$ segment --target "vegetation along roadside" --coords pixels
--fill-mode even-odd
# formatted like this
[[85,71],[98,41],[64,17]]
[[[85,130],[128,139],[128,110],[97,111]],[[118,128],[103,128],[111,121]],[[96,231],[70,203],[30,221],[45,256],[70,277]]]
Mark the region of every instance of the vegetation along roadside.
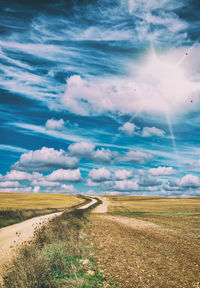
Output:
[[[93,258],[93,254],[87,233],[90,223],[88,219],[88,212],[75,209],[73,211],[64,213],[60,216],[56,217],[49,221],[49,224],[42,227],[36,230],[33,240],[28,243],[24,243],[18,252],[18,257],[16,257],[10,266],[6,267],[6,272],[3,279],[4,283],[2,287],[9,288],[48,288],[69,287],[93,288],[104,287],[105,281],[103,274],[99,270]],[[113,287],[111,283],[106,283],[106,287]]]

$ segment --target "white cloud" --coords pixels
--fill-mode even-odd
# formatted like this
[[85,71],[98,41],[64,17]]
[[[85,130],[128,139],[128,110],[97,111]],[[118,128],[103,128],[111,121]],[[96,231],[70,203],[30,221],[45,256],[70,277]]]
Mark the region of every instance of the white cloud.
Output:
[[119,130],[123,132],[128,136],[133,136],[136,126],[132,123],[128,122],[126,122],[123,126],[119,127]]
[[188,191],[194,191],[200,187],[200,184],[199,177],[195,175],[189,174],[184,175],[181,179],[177,179],[174,181],[167,181],[169,182],[165,184],[163,188],[168,191],[187,191],[188,194]]
[[128,192],[124,191],[113,191],[107,190],[109,191],[105,190],[103,191],[103,195],[115,196],[120,195],[128,195],[130,194],[129,190]]
[[28,152],[28,150],[24,148],[17,146],[10,145],[0,144],[0,150],[11,151],[11,152],[22,153]]
[[162,183],[163,182],[159,179],[151,177],[143,177],[142,180],[141,178],[139,182],[138,182],[140,186],[145,187],[149,187],[160,186]]
[[144,137],[149,137],[156,136],[163,137],[165,133],[164,131],[155,127],[144,127],[142,131],[142,132],[141,136]]
[[[44,127],[42,126],[24,123],[15,122],[9,123],[9,125],[22,129],[24,129],[24,133],[30,134],[29,130],[32,133],[37,135],[40,134],[46,136],[47,136],[58,139],[62,139],[68,141],[75,142],[86,141],[87,139],[87,138],[80,135],[78,135],[72,130],[70,130],[70,134],[69,135],[69,130],[66,134],[66,130],[62,131],[56,130],[48,130]],[[26,152],[28,151],[23,151],[23,153]]]
[[95,195],[96,194],[94,190],[90,189],[91,190],[88,190],[86,194],[89,195]]
[[163,189],[167,191],[179,191],[182,189],[178,186],[178,182],[176,181],[174,182],[170,182],[166,183],[163,185]]
[[178,182],[180,186],[191,188],[196,188],[200,186],[199,177],[191,174],[188,174],[186,175],[179,180]]
[[[64,106],[69,110],[76,114],[83,115],[98,115],[110,112],[116,113],[119,112],[123,114],[143,113],[154,114],[162,116],[167,114],[172,115],[179,113],[187,112],[188,110],[197,109],[197,105],[199,101],[198,96],[198,92],[200,89],[200,85],[192,81],[188,71],[184,66],[176,65],[167,55],[159,56],[152,54],[144,62],[139,65],[134,67],[134,74],[131,78],[126,80],[112,79],[84,79],[77,75],[71,76],[67,81],[66,91],[62,99]],[[144,131],[144,136],[146,133],[163,134],[157,128],[150,131]],[[188,97],[193,96],[193,104],[188,105]]]
[[[40,190],[47,193],[70,193],[68,194],[74,193],[72,194],[77,193],[78,193],[78,190],[73,186],[75,185],[69,184],[71,185],[63,184],[62,185],[54,187],[46,187],[46,189]],[[40,186],[35,186],[38,187]]]
[[115,179],[118,180],[125,180],[133,177],[133,172],[125,169],[122,169],[115,171]]
[[46,171],[51,169],[54,167],[66,169],[71,168],[69,169],[74,169],[78,167],[78,162],[77,158],[73,157],[71,157],[63,150],[56,150],[53,148],[50,148],[44,147],[40,150],[31,151],[22,155],[21,154],[20,160],[15,163],[15,164],[11,166],[11,169],[23,171]]
[[39,193],[40,191],[40,186],[35,186],[33,189],[33,193]]
[[70,154],[80,157],[85,157],[90,156],[93,151],[94,151],[95,145],[91,144],[93,143],[85,142],[82,142],[78,143],[70,144],[68,147],[68,151],[69,149]]
[[128,191],[126,192],[130,191],[130,192],[135,190],[139,190],[139,187],[137,181],[123,180],[121,181],[115,181],[114,184],[111,189],[113,190],[122,191]]
[[88,186],[95,187],[100,185],[100,183],[95,182],[90,179],[87,179],[87,181],[85,185]]
[[0,187],[3,188],[3,187],[7,188],[11,188],[22,187],[22,186],[19,182],[15,181],[6,181],[4,182],[0,182]]
[[43,175],[39,173],[35,172],[31,174],[26,172],[21,171],[11,170],[10,172],[6,172],[8,173],[4,176],[3,177],[4,180],[11,180],[26,181],[30,181],[34,179],[38,179],[43,177]]
[[159,166],[161,167],[153,168],[149,169],[149,173],[152,175],[159,176],[163,176],[172,175],[177,173],[177,169],[176,171],[173,167],[163,167]]
[[115,156],[115,153],[111,152],[111,150],[102,148],[100,149],[98,149],[91,154],[91,157],[92,159],[97,161],[98,162],[102,162],[107,163],[105,162],[109,163],[110,162],[112,157]]
[[34,186],[49,187],[55,187],[60,186],[60,183],[56,182],[51,182],[44,180],[39,181],[35,180],[31,182],[31,185]]
[[197,160],[190,164],[189,165],[190,168],[197,169],[197,171],[200,167],[200,159]]
[[57,120],[53,119],[49,119],[49,121],[48,119],[45,125],[46,129],[51,130],[62,130],[64,127],[64,123],[63,119]]
[[60,189],[57,190],[56,188],[56,192],[61,193],[77,193],[78,192],[72,184],[68,185],[65,184],[61,185]]
[[111,176],[111,173],[105,168],[104,167],[97,169],[93,169],[89,172],[88,176],[91,177],[92,180],[97,182],[101,182],[109,180]]
[[54,171],[50,174],[45,177],[45,178],[47,181],[51,181],[56,182],[56,181],[65,182],[65,181],[70,182],[78,182],[82,180],[81,174],[79,169],[69,170],[59,169],[55,171]]
[[0,192],[9,192],[24,193],[29,193],[33,192],[32,187],[21,187],[17,188],[0,188]]
[[112,152],[108,149],[105,149],[103,148],[95,150],[95,145],[91,144],[93,143],[85,142],[82,142],[78,143],[70,144],[68,147],[68,149],[71,155],[81,158],[81,157],[99,162],[107,163],[111,161],[111,158],[115,156],[117,154]]
[[128,151],[126,154],[116,157],[116,161],[119,162],[131,162],[135,164],[143,164],[147,162],[152,160],[153,158],[154,157],[150,154],[145,153],[140,151]]

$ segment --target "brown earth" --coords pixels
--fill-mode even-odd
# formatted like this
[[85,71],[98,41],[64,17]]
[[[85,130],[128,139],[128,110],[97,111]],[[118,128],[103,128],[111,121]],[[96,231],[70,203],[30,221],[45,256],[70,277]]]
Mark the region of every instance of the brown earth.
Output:
[[126,217],[115,217],[103,214],[91,214],[91,219],[92,223],[91,230],[91,238],[94,249],[94,257],[98,265],[106,277],[106,282],[113,281],[121,288],[148,288],[152,287],[159,288],[185,288],[200,287],[200,250],[198,241],[192,243],[189,241],[179,237],[174,231],[165,229],[160,226],[149,222]]

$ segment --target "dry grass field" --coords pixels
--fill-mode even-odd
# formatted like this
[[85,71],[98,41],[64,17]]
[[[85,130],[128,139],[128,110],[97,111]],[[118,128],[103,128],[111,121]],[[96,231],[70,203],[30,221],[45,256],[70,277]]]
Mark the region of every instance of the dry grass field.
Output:
[[84,200],[73,195],[59,194],[40,194],[10,193],[4,192],[6,193],[0,192],[0,228],[13,224],[17,223],[29,218],[37,216],[55,212],[66,209],[84,202]]
[[110,204],[108,208],[108,215],[92,215],[92,222],[91,237],[96,255],[95,259],[99,266],[104,272],[106,278],[115,283],[121,288],[132,288],[136,287],[147,288],[153,287],[172,288],[200,288],[200,198],[161,198],[157,197],[109,196]]
[[56,208],[67,208],[78,204],[82,202],[83,202],[83,200],[73,195],[59,194],[39,194],[13,193],[1,192],[0,195],[0,210],[7,209],[35,209]]
[[162,225],[163,227],[172,228],[176,231],[186,236],[192,237],[200,239],[200,198],[172,198],[148,197],[126,196],[119,196],[117,197],[109,197],[110,202],[109,211],[112,215],[118,215],[132,217],[143,220],[152,222],[156,224]]

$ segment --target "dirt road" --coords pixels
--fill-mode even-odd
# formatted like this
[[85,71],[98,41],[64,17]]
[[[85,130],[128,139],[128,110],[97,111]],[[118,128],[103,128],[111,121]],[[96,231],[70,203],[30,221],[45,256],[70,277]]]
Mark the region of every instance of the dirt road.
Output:
[[16,224],[3,228],[0,229],[0,256],[1,254],[0,261],[0,274],[1,276],[2,267],[8,260],[9,258],[11,261],[13,254],[14,256],[14,249],[16,249],[18,245],[20,245],[22,242],[27,241],[32,237],[36,228],[46,223],[52,218],[56,216],[58,216],[63,212],[59,212],[57,213],[53,213],[48,215],[36,217],[17,224]]
[[[51,219],[54,217],[61,215],[64,212],[56,212],[58,213],[54,213],[46,215],[33,218],[20,223],[16,224],[0,229],[0,283],[1,281],[1,277],[3,269],[3,265],[7,263],[12,260],[15,255],[16,248],[22,244],[23,242],[28,241],[32,238],[35,230],[36,229],[40,227],[46,223]],[[94,204],[98,200],[92,199],[90,200],[92,201],[78,208],[79,209],[83,210]]]
[[102,204],[98,205],[93,211],[92,209],[92,213],[107,213],[109,204],[109,202],[108,198],[101,196],[103,197],[98,196],[100,197],[96,197],[102,201]]

